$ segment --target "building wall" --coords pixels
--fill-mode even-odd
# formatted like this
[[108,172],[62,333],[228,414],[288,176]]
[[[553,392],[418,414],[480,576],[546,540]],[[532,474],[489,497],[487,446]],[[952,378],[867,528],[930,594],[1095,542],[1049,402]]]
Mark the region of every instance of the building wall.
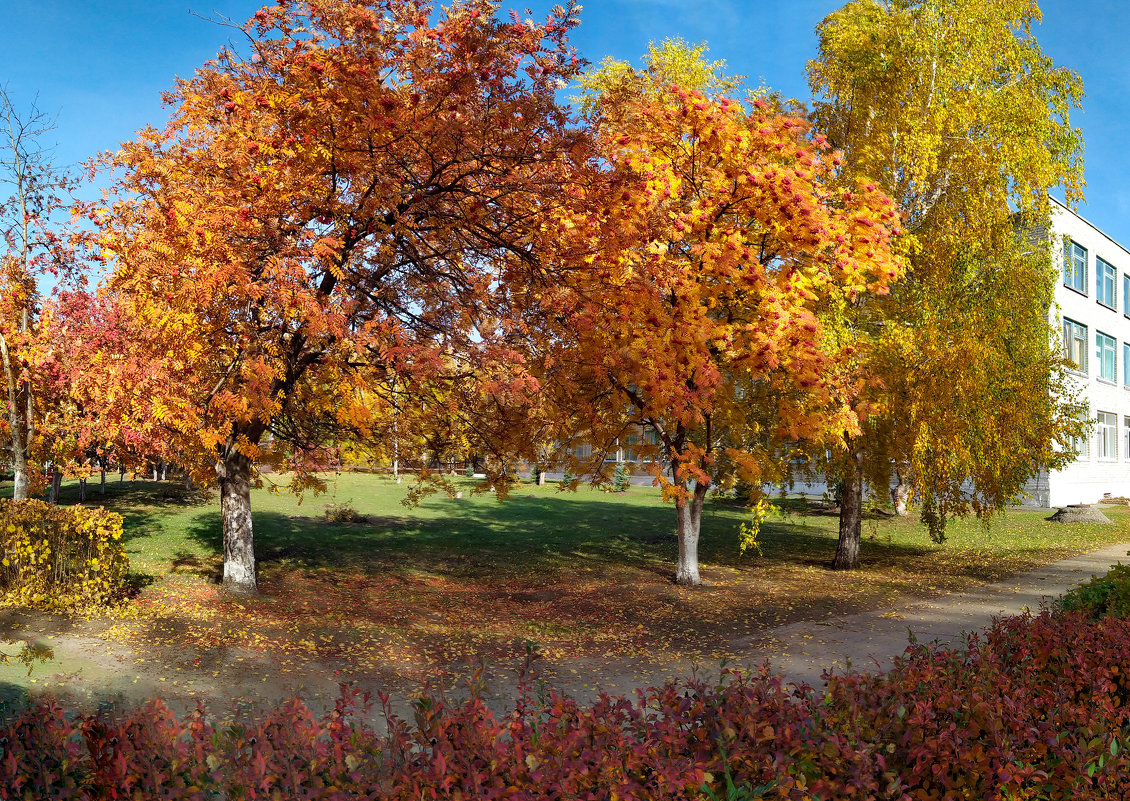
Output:
[[[1087,365],[1071,376],[1075,385],[1087,399],[1089,419],[1096,422],[1100,411],[1114,416],[1114,448],[1104,455],[1102,451],[1101,432],[1097,424],[1076,462],[1061,471],[1045,476],[1047,498],[1039,498],[1040,505],[1061,506],[1074,503],[1092,503],[1107,495],[1130,496],[1130,378],[1130,286],[1130,252],[1084,219],[1057,204],[1054,208],[1051,245],[1059,274],[1056,282],[1055,305],[1051,311],[1053,322],[1062,333],[1064,318],[1086,327]],[[1076,283],[1073,272],[1065,276],[1064,265],[1067,258],[1065,244],[1069,240],[1086,249],[1086,273],[1081,292],[1065,284]],[[1115,270],[1113,309],[1099,302],[1100,259]],[[1101,332],[1114,340],[1114,378],[1102,376],[1098,336]]]

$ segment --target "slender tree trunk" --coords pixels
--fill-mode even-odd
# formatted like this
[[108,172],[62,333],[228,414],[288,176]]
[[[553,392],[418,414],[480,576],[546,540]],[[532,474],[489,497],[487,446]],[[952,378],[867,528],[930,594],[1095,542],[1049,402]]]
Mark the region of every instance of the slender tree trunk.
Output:
[[87,479],[84,477],[79,477],[79,502],[84,503],[87,498]]
[[58,505],[62,478],[61,472],[57,468],[52,467],[51,483],[49,493],[49,503]]
[[126,471],[123,465],[119,465],[119,483],[123,483],[124,481]]
[[158,481],[159,479],[158,467],[156,463],[155,463],[152,470],[152,478],[154,482]]
[[675,582],[684,585],[698,585],[702,583],[699,571],[698,550],[703,504],[709,485],[696,482],[689,498],[680,499],[676,502],[678,545],[678,561]]
[[539,470],[537,482],[537,486],[544,486],[546,483],[546,474],[544,470]]
[[104,464],[100,468],[100,474],[99,495],[105,495],[106,489],[106,468]]
[[901,470],[896,470],[896,485],[892,490],[892,498],[895,508],[896,515],[904,517],[909,515],[907,507],[910,490],[910,486]]
[[30,474],[28,466],[27,441],[26,432],[20,414],[22,405],[19,398],[20,392],[19,377],[14,366],[4,337],[0,334],[0,361],[3,365],[6,381],[8,401],[7,403],[11,458],[14,476],[13,500],[27,500],[30,484]]
[[257,593],[257,586],[250,498],[250,484],[251,466],[250,459],[242,454],[234,451],[227,454],[217,468],[220,486],[224,552],[224,564],[223,587],[226,592],[242,595],[249,595]]
[[858,569],[860,564],[861,531],[863,498],[863,472],[864,450],[859,444],[854,444],[847,467],[843,475],[839,533],[839,537],[833,567],[838,570],[847,570]]
[[161,465],[161,480],[163,481],[167,480],[168,468],[168,464],[162,460]]
[[191,473],[190,471],[186,469],[184,479],[184,489],[190,491],[194,490],[194,484]]

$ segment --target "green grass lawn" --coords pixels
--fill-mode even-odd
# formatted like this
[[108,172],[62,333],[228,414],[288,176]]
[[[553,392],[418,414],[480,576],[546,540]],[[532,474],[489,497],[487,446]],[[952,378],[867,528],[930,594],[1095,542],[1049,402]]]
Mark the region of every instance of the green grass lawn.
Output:
[[[435,493],[413,508],[402,504],[410,486],[369,474],[327,476],[329,493],[300,499],[265,488],[253,492],[254,526],[262,595],[252,600],[227,599],[217,590],[223,564],[218,499],[185,493],[174,483],[110,481],[106,497],[91,496],[125,515],[125,545],[140,593],[112,628],[113,635],[172,648],[261,650],[296,666],[313,659],[345,659],[359,668],[412,672],[476,658],[505,659],[521,653],[527,640],[537,641],[548,656],[660,657],[664,654],[724,656],[730,643],[784,623],[890,605],[905,597],[964,588],[1110,543],[1130,540],[1130,508],[1108,507],[1114,525],[1063,525],[1044,521],[1046,513],[1012,510],[985,529],[977,520],[952,522],[947,543],[934,546],[917,520],[879,517],[864,522],[863,569],[846,574],[829,570],[836,543],[837,518],[788,501],[789,512],[763,525],[760,555],[738,555],[737,529],[746,516],[740,505],[710,500],[704,513],[700,553],[706,588],[682,588],[671,583],[676,552],[673,506],[662,504],[657,489],[637,488],[618,494],[583,488],[574,493],[525,483],[501,504],[490,494],[472,494],[473,480],[458,478],[462,499]],[[368,519],[359,523],[327,524],[323,510],[333,503],[350,505]],[[62,502],[74,502],[77,488],[67,486]]]

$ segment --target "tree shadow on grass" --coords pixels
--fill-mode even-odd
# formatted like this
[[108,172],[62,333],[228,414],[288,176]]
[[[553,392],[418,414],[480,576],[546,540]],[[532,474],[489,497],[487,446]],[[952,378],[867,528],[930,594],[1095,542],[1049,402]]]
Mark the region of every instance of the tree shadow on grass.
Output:
[[[372,516],[359,523],[330,523],[321,518],[253,511],[255,549],[259,564],[307,568],[344,568],[369,573],[412,570],[447,575],[507,575],[536,573],[546,579],[584,567],[618,566],[636,568],[670,580],[677,554],[673,507],[623,502],[602,498],[597,502],[569,496],[513,497],[500,504],[459,504],[442,518]],[[703,564],[762,566],[783,563],[829,566],[835,550],[835,532],[829,524],[817,525],[800,516],[765,524],[760,535],[761,557],[755,562],[739,557],[736,534],[745,512],[723,504],[709,504],[703,518],[700,554]],[[221,521],[217,509],[196,514],[186,530],[190,539],[212,553],[222,555]],[[871,564],[894,563],[931,552],[931,545],[911,546],[887,542],[867,542],[864,559]],[[216,579],[216,567],[186,552],[175,568]]]

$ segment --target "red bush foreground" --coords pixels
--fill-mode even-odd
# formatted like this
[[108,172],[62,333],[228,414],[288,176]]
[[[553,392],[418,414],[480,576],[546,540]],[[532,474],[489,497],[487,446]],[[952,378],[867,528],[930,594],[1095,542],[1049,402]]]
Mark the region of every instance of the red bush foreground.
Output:
[[825,694],[787,685],[764,669],[750,676],[727,670],[716,685],[693,680],[641,691],[636,700],[604,697],[591,707],[557,696],[542,704],[525,697],[509,715],[495,718],[476,695],[455,706],[433,699],[420,702],[412,724],[388,715],[389,734],[379,734],[365,722],[365,698],[345,691],[335,710],[318,719],[295,700],[255,723],[216,725],[199,709],[180,719],[158,700],[119,716],[70,717],[55,703],[43,703],[0,726],[0,798],[69,799],[689,799],[698,798],[889,799],[1130,799],[1128,688],[1130,622],[1047,612],[1002,620],[962,651],[913,645],[887,674],[831,676]]

